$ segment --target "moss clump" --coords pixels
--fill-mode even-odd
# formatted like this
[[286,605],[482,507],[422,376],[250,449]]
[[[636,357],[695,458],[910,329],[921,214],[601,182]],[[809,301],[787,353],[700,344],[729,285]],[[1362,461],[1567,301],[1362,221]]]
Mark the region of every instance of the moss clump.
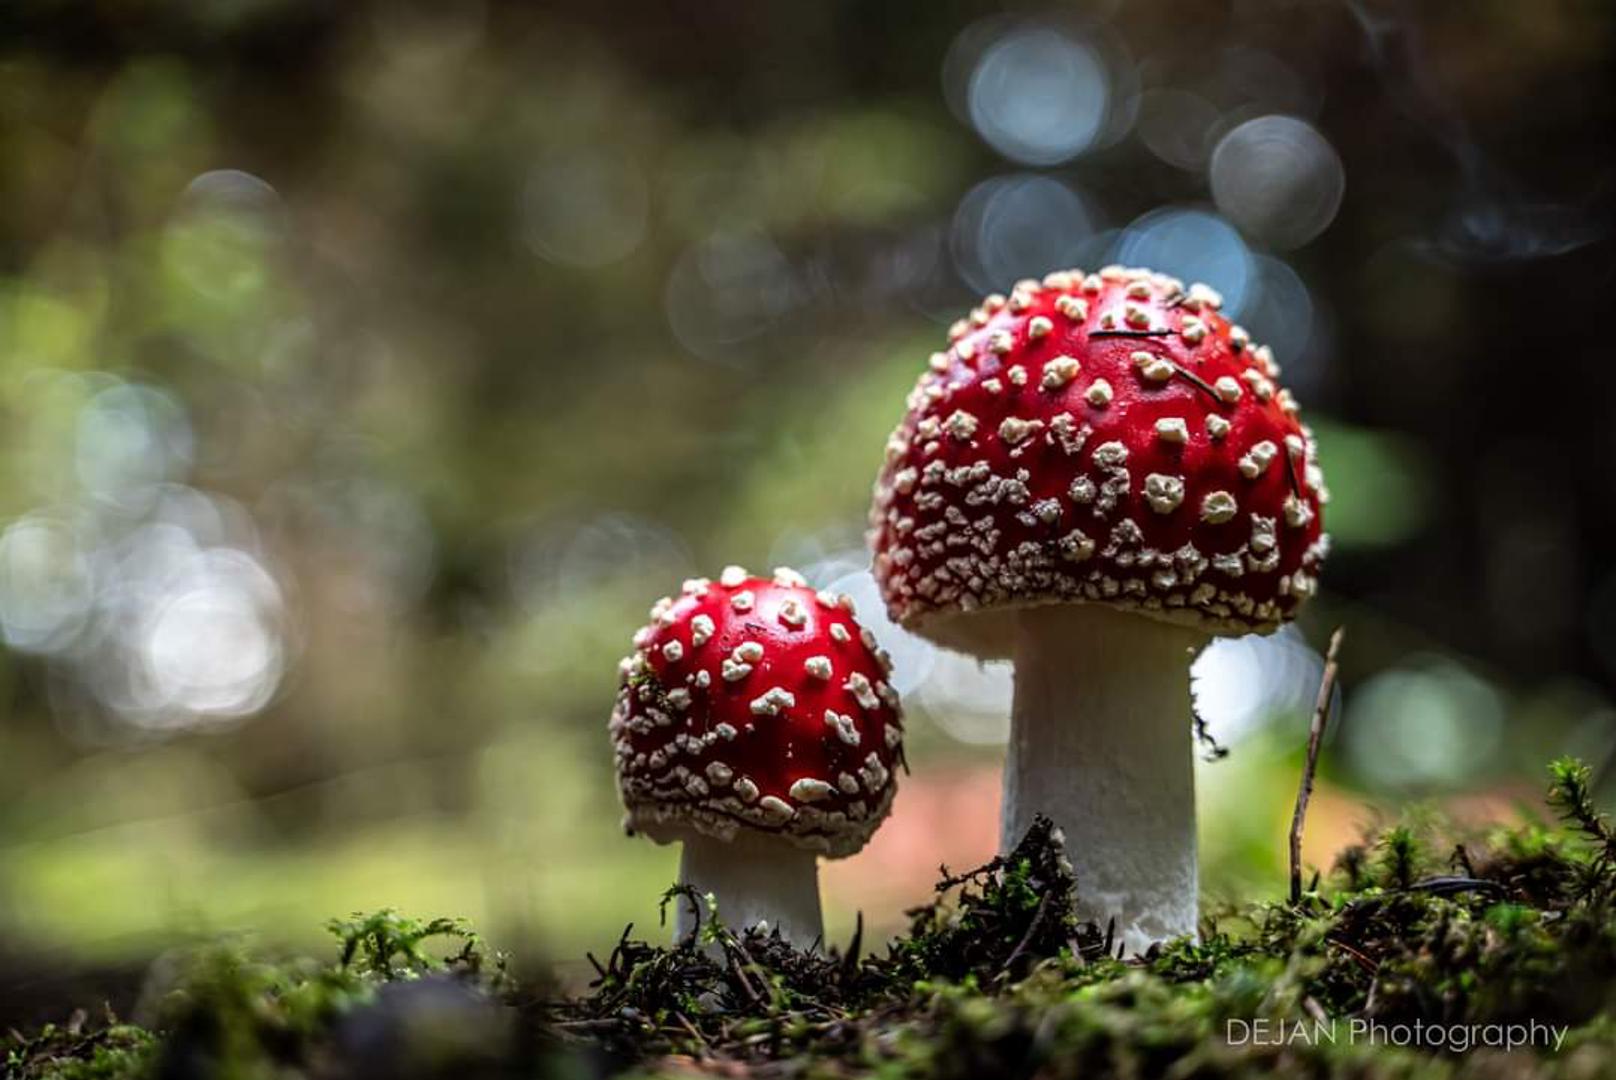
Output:
[[[379,1075],[354,1066],[356,1053],[376,1051],[367,1045],[379,1033],[397,1036],[393,1049],[409,1047],[410,1032],[402,1030],[428,996],[441,1006],[459,1006],[475,1045],[448,1047],[470,1060],[508,1059],[508,1047],[485,1041],[506,1029],[492,1003],[515,994],[502,956],[488,951],[480,937],[457,919],[414,920],[386,910],[328,923],[338,943],[336,959],[323,963],[305,959],[270,962],[237,945],[220,945],[196,952],[157,974],[142,1011],[150,1014],[150,1028],[122,1023],[110,1015],[93,1027],[80,1014],[65,1026],[48,1026],[31,1037],[12,1032],[3,1043],[5,1080],[132,1080],[136,1078],[247,1078],[310,1075]],[[428,946],[447,943],[452,951],[437,956]]]
[[86,1017],[81,1011],[63,1025],[48,1024],[30,1037],[12,1032],[5,1042],[4,1077],[15,1078],[49,1077],[53,1080],[114,1080],[147,1074],[157,1046],[157,1035],[143,1028],[120,1023],[110,1014],[100,1026],[88,1027]]
[[[1011,854],[965,875],[944,875],[933,901],[910,912],[910,927],[879,956],[862,956],[858,936],[848,950],[801,953],[770,934],[731,932],[688,890],[671,890],[666,902],[698,904],[698,933],[674,948],[620,938],[584,996],[556,1001],[519,988],[473,933],[454,921],[414,922],[388,912],[332,923],[339,945],[334,962],[261,964],[239,950],[215,949],[192,960],[159,1004],[154,1032],[111,1023],[53,1028],[7,1043],[7,1077],[713,1075],[917,1078],[1092,1077],[1590,1078],[1612,1075],[1616,1037],[1616,833],[1592,802],[1587,768],[1562,760],[1552,766],[1550,797],[1563,825],[1538,824],[1456,844],[1428,826],[1396,826],[1350,850],[1296,902],[1260,902],[1209,916],[1199,942],[1168,942],[1139,957],[1119,954],[1107,929],[1077,918],[1071,872],[1049,823],[1041,821]],[[429,946],[447,938],[458,948],[441,957]]]

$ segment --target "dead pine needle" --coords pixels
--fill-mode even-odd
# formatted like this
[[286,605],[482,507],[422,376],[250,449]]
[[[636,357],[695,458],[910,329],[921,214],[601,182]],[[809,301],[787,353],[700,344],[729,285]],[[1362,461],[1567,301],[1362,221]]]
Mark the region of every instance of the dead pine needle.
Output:
[[1291,904],[1299,903],[1302,895],[1302,877],[1301,846],[1307,808],[1312,791],[1320,748],[1333,697],[1338,668],[1338,659],[1345,628],[1339,627],[1333,631],[1329,642],[1314,712],[1311,719],[1306,756],[1289,835],[1289,892]]

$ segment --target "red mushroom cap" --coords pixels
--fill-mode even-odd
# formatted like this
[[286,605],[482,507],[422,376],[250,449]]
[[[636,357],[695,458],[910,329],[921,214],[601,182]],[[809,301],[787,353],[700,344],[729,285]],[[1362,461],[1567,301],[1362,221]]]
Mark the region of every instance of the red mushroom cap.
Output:
[[780,568],[771,579],[752,577],[732,566],[717,581],[687,580],[678,598],[662,598],[651,609],[651,622],[634,636],[636,651],[622,663],[622,679],[610,725],[627,828],[666,843],[696,831],[728,841],[742,827],[778,834],[799,846],[839,857],[858,851],[889,812],[903,744],[899,696],[886,681],[891,662],[856,620],[849,597],[811,590],[796,572]]
[[876,575],[894,620],[939,642],[985,656],[1008,654],[1008,610],[1053,602],[1100,602],[1217,633],[1269,632],[1293,615],[1314,587],[1328,544],[1319,512],[1327,497],[1311,438],[1269,352],[1221,315],[1216,292],[1145,270],[1109,267],[1091,276],[1072,270],[1018,283],[1009,298],[994,295],[952,328],[948,350],[935,354],[908,401],[908,413],[890,439],[871,508]]

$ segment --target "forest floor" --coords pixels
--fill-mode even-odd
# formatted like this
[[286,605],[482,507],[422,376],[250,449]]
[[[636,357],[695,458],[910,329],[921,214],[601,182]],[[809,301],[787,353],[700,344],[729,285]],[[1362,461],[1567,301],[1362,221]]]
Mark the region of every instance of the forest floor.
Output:
[[[1011,854],[963,875],[947,875],[883,955],[865,954],[857,937],[846,950],[802,952],[754,930],[737,936],[709,917],[693,940],[668,948],[624,937],[596,964],[597,978],[582,997],[516,978],[473,930],[454,920],[412,920],[388,911],[331,922],[335,954],[325,959],[268,960],[225,945],[200,951],[165,974],[145,1007],[144,1026],[79,1014],[41,1030],[4,1037],[5,1078],[510,1077],[1114,1077],[1593,1078],[1616,1075],[1616,828],[1593,807],[1588,768],[1567,759],[1551,765],[1549,799],[1560,820],[1458,838],[1434,823],[1396,825],[1346,851],[1332,870],[1289,896],[1207,914],[1200,937],[1125,956],[1106,928],[1078,919],[1070,867],[1048,822],[1040,822]],[[702,897],[672,892],[666,902],[704,904]]]

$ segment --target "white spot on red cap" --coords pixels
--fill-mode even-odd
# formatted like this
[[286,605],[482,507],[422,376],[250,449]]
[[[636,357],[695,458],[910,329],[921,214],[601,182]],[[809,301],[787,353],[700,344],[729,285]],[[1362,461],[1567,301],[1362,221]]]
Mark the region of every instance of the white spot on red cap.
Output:
[[1158,419],[1155,424],[1156,437],[1162,442],[1172,444],[1182,444],[1188,441],[1188,430],[1185,420],[1181,417],[1164,417]]
[[1082,298],[1066,295],[1058,297],[1055,303],[1056,310],[1065,317],[1074,321],[1085,321],[1088,317],[1088,305]]
[[849,676],[843,688],[852,694],[862,708],[869,710],[873,710],[879,707],[880,702],[878,697],[875,693],[870,679],[861,672],[853,672]]
[[1040,383],[1045,390],[1057,390],[1074,380],[1082,368],[1079,361],[1069,356],[1063,355],[1051,359],[1044,367]]
[[1203,497],[1200,512],[1201,519],[1211,524],[1220,524],[1233,518],[1237,512],[1238,506],[1235,497],[1227,491],[1215,490]]
[[824,713],[824,721],[827,726],[833,729],[838,738],[849,746],[857,747],[860,743],[861,739],[855,720],[852,716],[827,709]]
[[1159,514],[1167,514],[1176,510],[1183,500],[1185,488],[1184,480],[1180,477],[1156,473],[1151,473],[1146,476],[1145,497],[1152,510]]
[[1144,353],[1149,359],[1140,363],[1139,368],[1141,375],[1148,381],[1160,383],[1166,382],[1171,379],[1177,370],[1176,366],[1169,360],[1153,356],[1152,354]]
[[1034,435],[1044,427],[1043,422],[1038,420],[1027,420],[1015,417],[1006,417],[1001,423],[998,430],[999,437],[1007,443],[1013,445],[1018,444]]
[[804,777],[793,782],[789,790],[791,796],[801,802],[812,803],[820,801],[832,795],[836,790],[834,786],[827,782],[816,778]]
[[763,814],[766,821],[771,824],[781,824],[792,819],[795,815],[795,810],[783,800],[774,795],[765,795],[759,800],[758,805]]
[[1237,466],[1242,475],[1249,479],[1255,479],[1265,471],[1277,453],[1277,448],[1272,441],[1262,440],[1253,445],[1250,449],[1240,460]]
[[796,700],[795,695],[782,687],[777,686],[770,689],[750,702],[749,709],[755,715],[779,716],[785,709],[795,706]]
[[973,437],[978,427],[978,420],[974,415],[964,410],[955,410],[942,425],[956,440],[967,441]]
[[789,598],[781,602],[777,612],[778,617],[782,623],[794,629],[799,629],[805,625],[807,620],[807,614],[800,602]]
[[1093,459],[1095,463],[1103,467],[1114,467],[1122,465],[1128,461],[1129,453],[1127,446],[1119,441],[1112,440],[1099,445],[1093,453]]

